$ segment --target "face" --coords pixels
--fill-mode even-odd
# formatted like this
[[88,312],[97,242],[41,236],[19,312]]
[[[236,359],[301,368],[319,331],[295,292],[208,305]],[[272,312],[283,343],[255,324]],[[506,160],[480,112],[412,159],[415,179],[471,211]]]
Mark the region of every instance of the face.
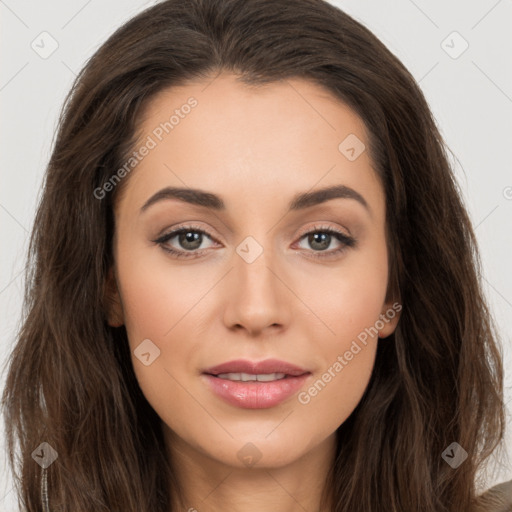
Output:
[[[122,191],[115,208],[114,268],[116,305],[109,313],[110,325],[126,325],[134,370],[143,393],[161,419],[168,437],[192,452],[237,468],[257,459],[260,466],[282,467],[333,441],[335,432],[359,403],[372,372],[377,345],[395,329],[399,311],[385,300],[388,282],[384,192],[367,151],[369,144],[364,124],[352,110],[318,86],[298,78],[257,88],[240,84],[233,75],[221,74],[214,80],[191,83],[162,92],[151,101],[143,114],[135,166],[127,165]],[[332,192],[316,193],[333,186]]]

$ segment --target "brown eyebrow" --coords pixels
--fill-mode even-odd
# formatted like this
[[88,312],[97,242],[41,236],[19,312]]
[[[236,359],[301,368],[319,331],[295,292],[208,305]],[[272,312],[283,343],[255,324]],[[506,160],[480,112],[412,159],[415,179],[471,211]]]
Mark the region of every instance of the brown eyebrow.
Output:
[[[141,212],[145,211],[152,205],[163,200],[176,199],[187,203],[204,207],[219,211],[227,209],[222,198],[214,194],[197,189],[172,187],[167,187],[157,192],[148,199],[141,208]],[[289,211],[295,211],[300,210],[323,203],[329,200],[337,198],[346,198],[355,200],[361,204],[371,213],[370,207],[362,195],[353,189],[344,185],[336,185],[309,192],[296,194],[292,199],[289,206]]]

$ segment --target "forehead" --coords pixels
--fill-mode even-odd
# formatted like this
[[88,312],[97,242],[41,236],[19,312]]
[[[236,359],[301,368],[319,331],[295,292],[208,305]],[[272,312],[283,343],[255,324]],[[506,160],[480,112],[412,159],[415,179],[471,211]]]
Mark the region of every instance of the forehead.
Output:
[[[172,186],[186,186],[214,191],[227,198],[231,193],[248,199],[257,195],[265,202],[287,198],[297,192],[330,185],[341,184],[361,189],[371,196],[379,193],[379,183],[367,150],[369,143],[364,123],[354,111],[323,88],[306,80],[295,78],[258,86],[249,86],[239,81],[237,76],[225,73],[213,78],[189,82],[185,85],[165,89],[149,101],[141,115],[139,123],[139,139],[134,150],[150,141],[152,147],[139,162],[129,178],[138,196],[146,198],[159,187]],[[370,201],[374,202],[380,198],[372,197]],[[346,149],[353,150],[347,156]]]
[[185,84],[164,89],[148,102],[141,114],[139,124],[147,132],[156,127],[158,123],[168,121],[174,113],[178,114],[181,120],[185,119],[180,109],[189,110],[186,106],[190,98],[194,98],[200,108],[192,108],[193,113],[200,111],[205,120],[209,120],[208,129],[225,128],[228,122],[233,128],[243,125],[246,136],[252,129],[272,133],[272,127],[287,126],[289,130],[299,121],[297,128],[303,128],[304,121],[309,123],[311,131],[329,128],[336,133],[340,127],[340,120],[347,129],[352,128],[366,138],[364,123],[354,111],[328,90],[313,82],[299,77],[290,78],[259,85],[244,83],[240,76],[224,72],[214,77],[194,80]]

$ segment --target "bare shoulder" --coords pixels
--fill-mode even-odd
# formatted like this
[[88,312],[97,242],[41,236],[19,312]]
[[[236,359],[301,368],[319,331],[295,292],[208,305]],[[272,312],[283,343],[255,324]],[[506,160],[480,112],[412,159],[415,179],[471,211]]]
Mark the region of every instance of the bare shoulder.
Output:
[[505,482],[497,485],[488,490],[479,497],[475,506],[472,510],[472,512],[512,512],[512,480]]

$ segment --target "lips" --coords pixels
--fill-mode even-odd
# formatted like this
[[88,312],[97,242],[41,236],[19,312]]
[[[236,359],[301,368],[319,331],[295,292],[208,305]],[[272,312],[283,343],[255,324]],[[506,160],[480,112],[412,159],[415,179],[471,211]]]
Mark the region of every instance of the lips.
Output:
[[[249,409],[263,409],[277,406],[289,398],[303,387],[307,379],[311,376],[311,372],[305,369],[289,363],[275,359],[269,359],[264,361],[254,362],[243,360],[230,361],[207,369],[202,373],[205,383],[213,394],[234,406]],[[269,376],[272,374],[276,380],[259,379],[263,376]],[[249,375],[259,377],[255,380],[246,380]],[[240,376],[242,380],[231,380]]]
[[206,369],[203,373],[215,376],[228,373],[243,373],[256,375],[259,374],[284,373],[288,376],[296,377],[310,372],[306,369],[300,367],[287,362],[275,359],[269,359],[257,362],[253,362],[246,360],[235,360],[223,363],[213,367]]

